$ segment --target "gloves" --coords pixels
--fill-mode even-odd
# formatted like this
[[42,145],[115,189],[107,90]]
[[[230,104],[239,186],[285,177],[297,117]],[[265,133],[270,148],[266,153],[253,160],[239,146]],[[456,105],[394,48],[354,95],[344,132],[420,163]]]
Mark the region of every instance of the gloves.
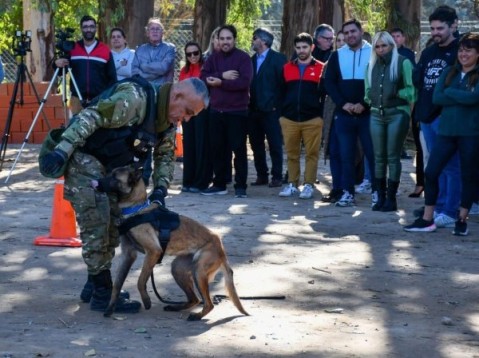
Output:
[[161,187],[154,188],[153,192],[150,195],[148,199],[153,203],[157,203],[165,207],[165,198],[167,195],[167,188],[160,186]]
[[49,153],[43,157],[40,164],[42,167],[43,173],[48,174],[53,176],[61,169],[68,159],[68,155],[63,150],[59,149],[55,149],[55,150]]

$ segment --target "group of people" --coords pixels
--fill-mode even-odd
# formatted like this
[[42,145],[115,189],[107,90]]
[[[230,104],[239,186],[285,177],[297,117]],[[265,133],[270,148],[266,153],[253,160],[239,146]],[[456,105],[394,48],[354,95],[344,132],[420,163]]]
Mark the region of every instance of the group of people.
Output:
[[[461,183],[460,201],[452,215],[456,235],[468,235],[466,219],[473,201],[478,199],[478,169],[479,129],[477,88],[479,76],[479,35],[470,33],[458,39],[454,37],[457,17],[453,9],[442,5],[430,17],[433,45],[424,50],[416,66],[413,52],[404,48],[404,33],[399,29],[377,32],[369,42],[365,40],[361,23],[354,19],[345,22],[336,36],[333,28],[326,24],[318,25],[313,35],[301,33],[294,38],[294,56],[289,60],[271,47],[275,38],[269,30],[260,27],[253,32],[251,42],[252,56],[236,47],[237,30],[233,25],[222,25],[212,33],[209,49],[204,54],[198,42],[189,42],[184,46],[185,65],[181,70],[178,82],[173,83],[175,45],[163,41],[163,26],[159,19],[151,18],[144,29],[148,41],[134,51],[128,48],[123,30],[117,27],[111,30],[111,49],[95,38],[96,20],[88,15],[81,19],[82,39],[75,44],[69,59],[55,60],[56,67],[70,66],[78,82],[79,94],[72,85],[71,109],[74,115],[53,151],[40,158],[40,170],[46,175],[65,174],[65,197],[75,208],[83,242],[82,254],[88,269],[88,278],[80,296],[94,310],[104,310],[111,295],[111,263],[119,235],[114,223],[119,213],[115,197],[91,186],[91,180],[98,179],[118,165],[140,165],[144,167],[144,180],[148,184],[153,169],[153,188],[148,200],[164,204],[173,175],[176,126],[183,121],[184,136],[183,191],[211,195],[226,195],[228,183],[234,180],[234,195],[239,198],[247,198],[247,138],[253,151],[256,176],[253,186],[282,187],[278,196],[311,199],[314,195],[320,149],[323,143],[330,162],[333,189],[321,199],[343,207],[355,205],[355,182],[358,156],[364,156],[371,183],[372,211],[397,211],[397,194],[401,172],[401,154],[411,119],[416,130],[420,128],[429,156],[424,158],[425,182],[419,182],[414,195],[419,196],[424,186],[426,203],[420,218],[404,229],[408,231],[433,231],[436,227],[435,218],[444,217],[449,198],[455,190],[448,185]],[[140,303],[130,300],[127,292],[122,292],[115,309],[122,312],[138,312]],[[460,180],[442,178],[455,156],[460,164]],[[303,181],[300,162],[303,147],[305,155]],[[283,173],[283,148],[287,158],[287,171]],[[271,158],[271,171],[267,164],[266,147]]]

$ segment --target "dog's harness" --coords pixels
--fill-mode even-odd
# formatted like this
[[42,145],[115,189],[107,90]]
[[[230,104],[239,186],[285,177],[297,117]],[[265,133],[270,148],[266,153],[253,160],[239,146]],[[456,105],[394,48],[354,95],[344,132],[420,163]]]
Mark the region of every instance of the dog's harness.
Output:
[[175,230],[180,226],[179,214],[169,210],[162,206],[160,206],[149,212],[136,215],[132,215],[149,206],[150,204],[149,199],[145,203],[131,207],[121,209],[122,216],[128,216],[118,227],[120,235],[126,234],[129,230],[138,225],[145,223],[150,223],[159,233],[159,242],[164,253],[169,242],[171,231]]

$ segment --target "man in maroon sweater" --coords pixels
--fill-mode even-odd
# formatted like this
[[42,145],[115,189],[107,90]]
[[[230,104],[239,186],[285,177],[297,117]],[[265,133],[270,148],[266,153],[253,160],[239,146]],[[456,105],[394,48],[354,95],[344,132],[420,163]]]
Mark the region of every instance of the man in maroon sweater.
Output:
[[209,136],[212,152],[212,157],[214,173],[213,185],[200,193],[204,195],[222,195],[226,194],[227,173],[229,166],[227,162],[230,157],[229,151],[233,151],[234,155],[235,181],[235,197],[246,198],[247,162],[247,151],[246,147],[249,94],[250,83],[253,76],[252,61],[247,53],[235,47],[237,31],[233,25],[223,25],[218,32],[220,50],[210,55],[202,68],[201,79],[205,81],[210,90],[210,121]]

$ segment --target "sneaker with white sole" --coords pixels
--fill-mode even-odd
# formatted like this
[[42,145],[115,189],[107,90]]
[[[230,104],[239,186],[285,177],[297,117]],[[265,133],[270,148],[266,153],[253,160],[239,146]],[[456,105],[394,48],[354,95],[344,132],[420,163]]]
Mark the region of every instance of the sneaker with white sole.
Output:
[[202,191],[201,190],[201,195],[208,195],[206,196],[215,195],[226,195],[228,192],[226,188],[222,188],[214,186],[212,186],[208,188]]
[[479,204],[477,203],[473,203],[470,210],[468,214],[471,215],[479,215]]
[[349,191],[345,190],[344,189],[341,199],[335,203],[335,206],[343,207],[354,206],[355,204],[355,202],[354,195],[350,194]]
[[300,191],[291,183],[289,184],[283,188],[279,194],[280,197],[289,197],[297,194]]
[[366,179],[364,179],[362,183],[358,185],[355,191],[357,192],[355,193],[360,193],[362,194],[367,193],[367,194],[372,192],[372,186],[370,181]]
[[314,187],[310,184],[305,184],[299,195],[299,198],[304,199],[311,199],[313,196]]
[[404,226],[404,231],[411,232],[432,232],[436,230],[436,224],[435,226],[434,220],[429,221],[425,220],[422,218],[418,218],[410,225]]
[[434,222],[437,228],[454,228],[455,226],[456,220],[453,218],[445,214],[441,213],[434,218]]
[[455,222],[455,226],[453,231],[452,233],[457,236],[467,236],[469,232],[468,233],[467,222],[465,221],[463,221],[459,219]]

